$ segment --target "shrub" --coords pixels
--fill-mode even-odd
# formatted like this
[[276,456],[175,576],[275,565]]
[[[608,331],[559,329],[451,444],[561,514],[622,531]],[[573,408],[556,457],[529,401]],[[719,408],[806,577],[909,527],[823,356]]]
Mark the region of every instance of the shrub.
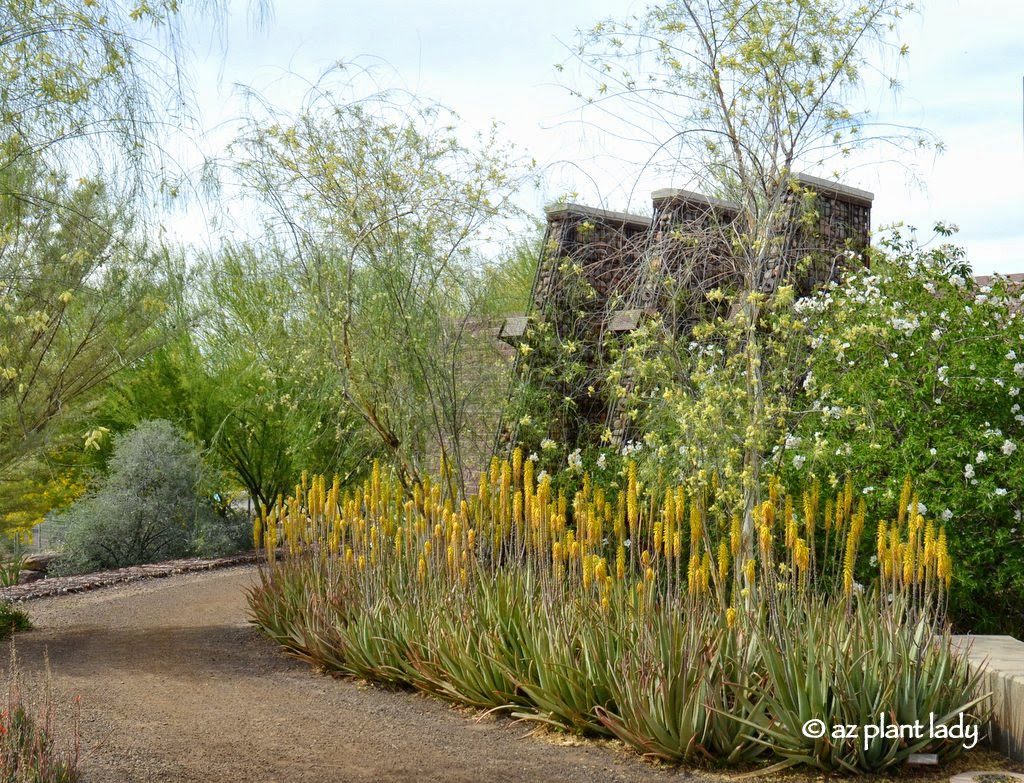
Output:
[[62,573],[74,573],[127,566],[222,550],[238,541],[237,524],[233,537],[231,527],[205,503],[200,492],[203,470],[202,459],[196,448],[182,437],[169,422],[154,420],[142,423],[129,432],[116,437],[107,472],[95,490],[62,515],[60,522],[66,526],[62,535],[63,555],[56,568]]
[[[620,495],[607,495],[586,478],[574,497],[553,493],[550,475],[534,480],[532,464],[517,451],[511,463],[494,462],[474,497],[444,499],[438,484],[415,484],[410,495],[377,468],[365,485],[346,495],[319,476],[281,504],[254,532],[265,542],[269,562],[249,600],[254,623],[294,654],[329,671],[424,690],[472,707],[494,710],[583,734],[613,735],[644,754],[672,761],[749,762],[767,758],[780,768],[801,764],[829,770],[878,772],[903,763],[910,753],[933,752],[949,759],[962,746],[940,738],[851,740],[809,739],[800,729],[812,717],[832,726],[874,723],[880,711],[903,724],[933,713],[941,724],[978,707],[977,679],[954,649],[941,615],[951,568],[943,529],[916,512],[873,526],[876,585],[863,590],[855,581],[868,516],[848,483],[821,505],[820,488],[812,487],[795,501],[777,481],[757,511],[756,541],[745,537],[738,523],[709,514],[716,489],[710,482],[698,488],[641,486],[630,466]],[[964,716],[976,726],[985,716]]]
[[12,634],[32,629],[32,625],[27,614],[10,603],[5,601],[0,601],[0,639],[6,638]]
[[864,482],[868,508],[876,515],[894,506],[904,477],[910,475],[927,514],[945,519],[951,550],[959,565],[950,596],[950,615],[958,627],[975,633],[1024,633],[1024,523],[1024,458],[1024,322],[1020,308],[1021,290],[998,278],[985,288],[975,283],[957,248],[945,244],[925,252],[913,239],[897,233],[883,241],[889,258],[879,257],[873,267],[796,304],[812,347],[794,407],[802,412],[778,454],[780,467],[792,482],[804,482],[809,471],[826,478],[851,472]]

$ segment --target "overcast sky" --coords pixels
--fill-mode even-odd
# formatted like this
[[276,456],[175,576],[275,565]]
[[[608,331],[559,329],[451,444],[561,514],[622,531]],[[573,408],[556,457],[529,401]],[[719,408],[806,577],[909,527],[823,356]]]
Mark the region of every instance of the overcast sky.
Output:
[[[576,30],[609,15],[619,17],[641,10],[644,4],[625,0],[519,0],[510,3],[481,0],[276,0],[272,19],[261,29],[253,30],[243,2],[236,2],[228,23],[226,51],[194,33],[193,73],[203,125],[211,129],[205,150],[212,153],[229,137],[230,120],[242,111],[236,84],[254,85],[280,103],[299,100],[295,79],[280,81],[286,72],[312,81],[335,61],[371,57],[390,64],[402,86],[453,108],[469,127],[484,129],[497,120],[503,136],[545,167],[544,186],[523,196],[524,204],[540,214],[545,201],[572,190],[585,202],[617,209],[649,209],[649,193],[654,188],[688,184],[650,175],[629,160],[637,151],[602,137],[578,122],[577,105],[560,84],[553,65],[565,60]],[[899,95],[874,104],[898,122],[935,131],[947,147],[942,155],[900,160],[916,167],[916,178],[903,166],[861,166],[843,178],[849,184],[875,192],[874,226],[900,221],[925,229],[939,219],[958,224],[976,272],[1024,272],[1024,149],[1022,91],[1024,72],[1024,3],[1019,0],[931,0],[920,15],[907,19],[903,37],[911,47]],[[193,241],[203,241],[204,229],[196,214],[172,220],[171,231]]]

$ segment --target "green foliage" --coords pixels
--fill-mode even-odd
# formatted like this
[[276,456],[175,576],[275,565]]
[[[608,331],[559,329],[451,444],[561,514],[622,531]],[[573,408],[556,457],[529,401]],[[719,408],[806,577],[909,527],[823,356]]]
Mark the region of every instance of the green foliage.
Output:
[[949,608],[959,628],[980,633],[1024,633],[1020,597],[1024,592],[1023,460],[1018,449],[1024,445],[1024,328],[1019,301],[1020,291],[1001,279],[982,289],[974,281],[960,249],[948,244],[923,249],[912,236],[898,230],[884,239],[870,269],[796,304],[810,350],[793,408],[787,440],[775,454],[779,466],[796,482],[811,472],[832,480],[850,473],[869,486],[865,498],[872,509],[891,507],[904,476],[911,476],[929,517],[945,519],[955,560],[959,565]]
[[175,304],[176,319],[167,326],[165,344],[116,379],[113,392],[96,414],[96,422],[120,432],[148,418],[167,418],[203,445],[208,463],[220,473],[218,490],[225,494],[244,488],[257,514],[265,512],[279,495],[289,490],[305,466],[338,472],[347,479],[363,470],[376,445],[360,429],[360,418],[344,404],[338,374],[330,360],[313,349],[309,334],[311,323],[295,310],[295,286],[281,262],[278,248],[227,247],[190,276]]
[[[37,182],[39,202],[19,206],[6,213],[5,233],[0,234],[0,424],[0,471],[10,471],[23,456],[38,456],[56,447],[55,437],[86,424],[81,416],[111,376],[152,347],[152,325],[163,315],[160,256],[130,238],[130,221],[100,183],[84,181],[73,187],[61,179]],[[60,201],[71,213],[53,205]],[[84,438],[79,429],[79,449]]]
[[346,408],[359,416],[365,430],[408,476],[416,476],[440,454],[457,466],[456,481],[475,460],[466,458],[478,436],[489,445],[492,433],[476,433],[471,412],[481,409],[480,401],[497,401],[504,390],[491,386],[498,360],[478,326],[478,271],[483,241],[497,219],[510,213],[507,196],[515,187],[513,165],[492,134],[469,146],[460,140],[446,111],[391,92],[360,98],[355,80],[333,93],[326,78],[300,114],[287,117],[268,107],[254,115],[233,148],[234,167],[242,185],[265,206],[270,245],[288,250],[275,258],[290,284],[287,316],[303,331],[300,349],[320,359],[315,380],[336,379]]
[[800,507],[777,481],[757,511],[757,547],[749,557],[741,546],[739,516],[723,528],[713,506],[714,483],[692,491],[681,485],[641,484],[631,463],[620,491],[607,494],[587,478],[572,498],[551,488],[564,482],[535,472],[517,449],[509,462],[495,459],[470,497],[444,496],[443,484],[427,480],[409,490],[377,465],[363,484],[346,490],[320,476],[305,480],[254,531],[266,547],[267,564],[249,598],[254,622],[295,655],[329,671],[417,688],[472,707],[502,712],[577,733],[617,737],[638,751],[670,761],[743,763],[768,757],[779,768],[804,764],[824,770],[879,772],[903,764],[911,753],[932,751],[947,759],[963,749],[959,742],[927,733],[919,737],[805,737],[801,727],[813,717],[834,727],[874,723],[880,712],[903,724],[927,718],[976,726],[986,718],[980,678],[954,644],[942,615],[951,566],[944,531],[915,513],[873,526],[878,555],[868,589],[853,580],[867,514],[849,484],[821,510],[819,485],[806,486]]
[[167,421],[155,420],[142,423],[130,432],[115,437],[113,452],[105,474],[95,489],[59,517],[58,522],[66,526],[62,538],[62,556],[56,568],[63,573],[76,573],[141,564],[196,554],[221,554],[244,547],[249,536],[247,525],[217,516],[202,495],[203,466],[199,453]]
[[27,613],[6,601],[0,601],[0,639],[5,638],[13,634],[29,630],[33,627]]

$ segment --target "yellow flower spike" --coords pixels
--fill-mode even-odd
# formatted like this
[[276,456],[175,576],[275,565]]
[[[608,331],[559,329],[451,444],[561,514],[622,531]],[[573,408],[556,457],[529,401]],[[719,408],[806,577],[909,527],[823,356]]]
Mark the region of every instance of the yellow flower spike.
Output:
[[351,565],[355,560],[353,548],[349,545],[345,550],[345,560],[347,564]]
[[624,580],[626,571],[626,554],[624,545],[619,542],[616,553],[616,576],[619,581]]
[[636,464],[631,459],[628,465],[627,500],[626,505],[629,535],[632,540],[636,541],[639,517],[639,511],[637,489],[637,483]]
[[896,525],[902,527],[905,520],[908,510],[912,507],[916,509],[916,504],[911,506],[913,494],[912,480],[909,474],[904,479],[899,500],[899,506],[897,510],[897,520]]
[[751,558],[744,563],[743,568],[743,572],[747,586],[750,587],[754,586],[756,573],[756,564],[755,560]]
[[735,608],[729,607],[726,611],[726,620],[727,626],[730,630],[734,627],[737,615]]
[[660,520],[654,523],[653,538],[653,549],[657,554],[662,548],[662,542],[663,524]]
[[425,558],[421,556],[418,563],[418,575],[421,582],[425,580],[427,573],[427,562]]
[[692,555],[698,552],[703,534],[703,524],[700,506],[695,502],[691,502],[690,507],[690,518],[689,522],[690,530],[690,553]]
[[792,497],[787,494],[785,498],[784,509],[784,520],[785,542],[787,549],[791,549],[794,545],[797,533]]
[[810,551],[808,545],[802,538],[798,538],[795,543],[794,552],[794,561],[798,569],[800,574],[807,574],[810,566]]
[[687,577],[688,591],[692,594],[695,590],[700,578],[700,558],[696,553],[690,555],[687,572]]
[[653,568],[649,567],[645,569],[645,581],[649,583],[654,581],[655,574]]
[[729,558],[729,547],[724,539],[719,543],[718,554],[718,575],[720,583],[724,586],[728,577],[730,561]]
[[592,570],[591,555],[584,555],[582,563],[582,582],[584,590],[589,590],[592,580]]
[[365,570],[366,564],[366,559],[364,555],[359,555],[358,560],[358,567],[360,571]]
[[770,526],[767,522],[763,522],[760,526],[758,531],[759,537],[759,543],[762,555],[767,556],[772,552],[772,534]]
[[463,586],[466,586],[468,583],[468,572],[466,568],[461,568],[459,574],[460,572],[460,581]]
[[521,447],[517,447],[513,450],[512,459],[512,474],[513,486],[517,487],[521,486],[521,482],[523,466],[523,452]]
[[739,514],[734,514],[731,519],[730,532],[730,547],[733,558],[738,558],[740,554],[742,545],[741,524],[741,520]]
[[431,553],[432,549],[432,545],[430,540],[426,540],[423,545],[423,550],[424,556],[429,557]]
[[645,569],[651,565],[652,560],[650,552],[648,550],[644,550],[641,555],[641,564]]
[[476,536],[474,528],[469,528],[468,532],[467,537],[468,548],[472,550],[475,546],[475,540]]
[[495,455],[491,460],[489,470],[490,486],[495,488],[499,487],[500,477],[500,460]]

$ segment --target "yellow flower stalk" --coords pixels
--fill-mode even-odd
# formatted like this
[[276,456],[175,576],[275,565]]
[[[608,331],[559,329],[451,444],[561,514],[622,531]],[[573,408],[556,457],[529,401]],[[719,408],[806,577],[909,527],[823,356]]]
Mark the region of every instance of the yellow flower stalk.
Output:
[[718,575],[720,584],[724,586],[727,582],[729,571],[729,547],[725,540],[722,540],[719,545],[718,554]]

